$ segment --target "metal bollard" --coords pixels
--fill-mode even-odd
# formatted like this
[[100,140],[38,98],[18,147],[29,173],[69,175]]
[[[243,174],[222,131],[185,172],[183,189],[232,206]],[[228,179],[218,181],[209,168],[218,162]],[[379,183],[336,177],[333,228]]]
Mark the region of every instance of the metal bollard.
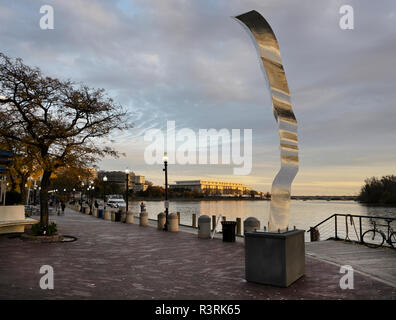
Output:
[[177,214],[173,213],[172,212],[169,216],[168,214],[168,231],[173,232],[178,232],[178,223]]
[[196,228],[197,226],[197,220],[195,212],[193,215],[192,213],[192,227]]
[[148,226],[148,213],[145,211],[144,211],[140,213],[140,221],[139,225],[144,227]]
[[177,214],[178,221],[178,225],[180,225],[180,212],[175,213]]
[[210,227],[211,221],[210,217],[206,215],[203,215],[198,218],[198,238],[205,239],[207,239],[211,237],[211,231]]
[[126,217],[126,223],[129,224],[133,224],[134,216],[133,212],[129,211],[128,210]]
[[241,218],[236,218],[237,227],[236,234],[238,235],[242,235],[242,222]]
[[216,226],[216,215],[212,215],[212,232],[215,228]]
[[163,230],[164,230],[165,223],[166,221],[166,217],[164,213],[162,212],[160,212],[157,216],[157,229],[162,231]]

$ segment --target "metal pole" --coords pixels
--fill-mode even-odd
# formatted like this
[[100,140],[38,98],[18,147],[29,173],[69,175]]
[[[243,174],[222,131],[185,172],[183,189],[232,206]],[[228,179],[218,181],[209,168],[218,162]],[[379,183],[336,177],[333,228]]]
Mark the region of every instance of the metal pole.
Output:
[[360,235],[360,243],[363,243],[362,234],[362,219],[363,218],[359,217],[359,221]]
[[[167,168],[167,161],[164,161],[164,167],[163,171],[165,172],[165,198],[166,204],[168,200],[168,185]],[[164,229],[166,232],[168,229],[168,205],[167,203],[166,206],[165,211],[166,215],[166,219]]]
[[126,214],[128,211],[128,192],[129,194],[128,190],[129,176],[129,175],[130,174],[126,173]]
[[103,210],[105,210],[105,202],[106,204],[105,199],[105,186],[106,184],[104,180],[103,183],[103,197],[104,203]]
[[337,215],[335,215],[335,239],[338,239],[337,232]]

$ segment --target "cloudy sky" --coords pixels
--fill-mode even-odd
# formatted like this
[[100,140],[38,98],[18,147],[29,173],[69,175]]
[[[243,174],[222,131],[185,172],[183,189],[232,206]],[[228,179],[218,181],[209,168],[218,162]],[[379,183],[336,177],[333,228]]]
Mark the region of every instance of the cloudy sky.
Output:
[[[293,184],[292,193],[296,195],[339,194],[355,195],[366,177],[396,174],[396,7],[394,0],[376,2],[368,0],[351,1],[285,0],[118,0],[70,0],[66,1],[0,0],[0,51],[12,57],[21,57],[27,64],[40,67],[47,75],[83,82],[93,87],[105,88],[114,99],[131,111],[132,130],[115,136],[113,146],[127,155],[118,159],[105,159],[98,165],[105,170],[123,170],[127,167],[157,184],[162,184],[163,175],[160,165],[147,165],[144,159],[144,151],[148,144],[142,137],[151,128],[165,129],[167,120],[175,121],[177,129],[190,128],[196,132],[200,129],[253,129],[253,169],[249,175],[240,176],[233,175],[234,165],[173,165],[169,168],[170,182],[182,179],[211,179],[242,182],[260,191],[269,191],[273,179],[279,169],[279,141],[276,123],[272,115],[271,102],[253,42],[241,25],[232,17],[254,9],[260,12],[270,23],[278,39],[291,94],[294,111],[299,124],[300,170]],[[348,4],[354,8],[354,30],[343,30],[339,28],[340,6]],[[41,16],[40,6],[50,4],[54,9],[54,30],[41,30],[39,24]]]

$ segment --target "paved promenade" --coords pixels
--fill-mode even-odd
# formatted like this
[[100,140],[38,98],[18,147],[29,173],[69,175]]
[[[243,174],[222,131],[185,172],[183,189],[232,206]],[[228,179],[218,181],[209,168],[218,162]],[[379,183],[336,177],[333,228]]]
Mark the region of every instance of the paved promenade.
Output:
[[[0,237],[0,299],[396,299],[396,287],[360,273],[355,273],[353,290],[340,290],[339,281],[343,274],[339,274],[340,266],[306,255],[306,275],[288,288],[279,288],[249,283],[244,280],[244,248],[242,243],[223,243],[220,239],[206,240],[199,240],[196,235],[188,232],[170,233],[159,231],[152,227],[141,227],[137,224],[130,225],[102,220],[67,209],[65,217],[50,216],[58,223],[61,234],[77,236],[78,240],[70,243],[58,243],[46,244],[24,241],[18,238]],[[39,270],[42,265],[51,265],[54,269],[54,290],[41,290],[39,286],[40,277]]]

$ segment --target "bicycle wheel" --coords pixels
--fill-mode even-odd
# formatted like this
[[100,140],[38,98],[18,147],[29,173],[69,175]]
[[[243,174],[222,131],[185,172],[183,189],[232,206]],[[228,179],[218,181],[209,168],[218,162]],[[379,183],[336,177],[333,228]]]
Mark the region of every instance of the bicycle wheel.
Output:
[[376,248],[380,247],[384,243],[385,239],[382,233],[374,229],[373,229],[365,232],[362,236],[362,240],[364,244],[368,247],[372,248]]
[[390,235],[389,240],[389,242],[392,247],[395,248],[396,248],[396,232],[394,232]]

